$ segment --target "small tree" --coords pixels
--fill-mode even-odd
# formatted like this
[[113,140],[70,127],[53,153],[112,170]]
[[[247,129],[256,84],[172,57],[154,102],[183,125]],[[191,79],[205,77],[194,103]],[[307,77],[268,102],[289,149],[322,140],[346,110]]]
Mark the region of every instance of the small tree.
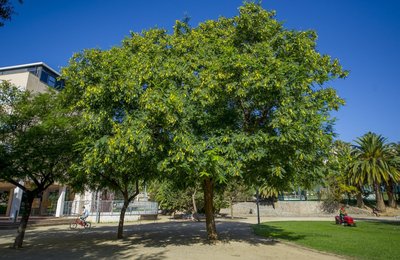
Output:
[[352,161],[353,161],[351,144],[338,140],[333,143],[331,155],[326,163],[326,167],[328,174],[326,180],[326,185],[329,186],[329,192],[328,197],[336,200],[337,205],[342,201],[344,193],[349,197],[355,194],[357,201],[357,206],[361,208],[364,207],[363,196],[363,183],[358,182],[352,178],[351,170],[350,169]]
[[199,207],[202,208],[204,207],[204,203],[203,199],[201,195],[201,189],[200,185],[195,184],[191,185],[184,184],[184,181],[180,182],[175,182],[165,179],[167,180],[160,180],[154,181],[150,184],[149,189],[149,193],[152,199],[158,202],[160,208],[169,212],[175,213],[177,211],[190,212],[194,214],[198,212]]
[[233,220],[234,216],[233,205],[235,201],[245,201],[249,198],[251,198],[254,194],[253,189],[249,188],[242,179],[238,178],[233,178],[226,184],[219,188],[223,190],[223,198],[228,202],[230,209],[230,216]]
[[34,95],[28,92],[21,91],[4,80],[0,85],[0,135],[1,169],[0,179],[8,182],[22,189],[26,195],[25,207],[18,230],[18,234],[13,245],[14,248],[22,247],[25,232],[34,199],[56,181],[65,182],[70,163],[74,156],[72,144],[76,141],[77,133],[73,123],[74,119],[72,115],[68,113],[60,107],[56,93],[50,91],[47,93]]

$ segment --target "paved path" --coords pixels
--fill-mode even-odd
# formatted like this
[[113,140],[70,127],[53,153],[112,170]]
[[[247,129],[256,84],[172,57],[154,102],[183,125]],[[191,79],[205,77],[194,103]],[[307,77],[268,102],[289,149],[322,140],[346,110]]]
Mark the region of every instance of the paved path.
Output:
[[205,222],[179,222],[163,220],[155,222],[127,223],[125,227],[125,239],[116,241],[116,224],[95,224],[91,230],[70,230],[68,226],[32,227],[26,233],[24,248],[18,250],[8,249],[15,236],[15,230],[0,230],[0,259],[135,259],[189,259],[193,260],[200,259],[204,260],[225,259],[293,259],[300,260],[305,259],[309,260],[316,259],[340,259],[339,257],[267,239],[254,235],[251,229],[251,223],[257,222],[256,217],[231,221],[217,221],[217,228],[221,240],[217,244],[211,245],[206,242]]

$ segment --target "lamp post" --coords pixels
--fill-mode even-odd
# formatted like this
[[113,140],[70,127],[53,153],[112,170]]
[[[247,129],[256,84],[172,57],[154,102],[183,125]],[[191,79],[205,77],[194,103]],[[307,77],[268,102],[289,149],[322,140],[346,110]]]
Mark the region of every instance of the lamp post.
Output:
[[100,223],[100,193],[98,189],[96,192],[96,201],[97,199],[96,208],[96,223]]
[[256,188],[256,198],[257,214],[257,224],[260,224],[260,219],[259,204],[259,190],[260,189]]

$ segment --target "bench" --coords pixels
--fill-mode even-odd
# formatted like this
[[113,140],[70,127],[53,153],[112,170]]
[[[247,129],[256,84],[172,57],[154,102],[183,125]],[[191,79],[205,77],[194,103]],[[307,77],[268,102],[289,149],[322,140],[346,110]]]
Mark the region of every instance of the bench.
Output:
[[158,214],[141,214],[139,220],[157,220],[158,218]]

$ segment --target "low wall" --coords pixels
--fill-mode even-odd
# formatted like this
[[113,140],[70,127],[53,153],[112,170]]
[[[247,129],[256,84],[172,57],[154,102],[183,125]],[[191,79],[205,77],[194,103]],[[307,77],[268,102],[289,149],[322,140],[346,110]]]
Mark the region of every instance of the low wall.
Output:
[[[107,223],[118,222],[120,217],[119,215],[101,215],[100,218],[100,223]],[[125,215],[124,221],[138,221],[140,217],[140,215]],[[93,223],[97,222],[96,221],[96,217],[95,215],[91,215],[86,219],[89,221]]]
[[[332,216],[336,214],[334,212],[333,214],[324,212],[322,208],[322,202],[316,201],[279,201],[274,204],[274,207],[269,203],[260,202],[259,208],[260,210],[260,216],[320,216]],[[257,214],[257,207],[255,202],[241,202],[233,205],[233,216],[253,216]],[[230,215],[230,208],[220,209],[220,213]]]

